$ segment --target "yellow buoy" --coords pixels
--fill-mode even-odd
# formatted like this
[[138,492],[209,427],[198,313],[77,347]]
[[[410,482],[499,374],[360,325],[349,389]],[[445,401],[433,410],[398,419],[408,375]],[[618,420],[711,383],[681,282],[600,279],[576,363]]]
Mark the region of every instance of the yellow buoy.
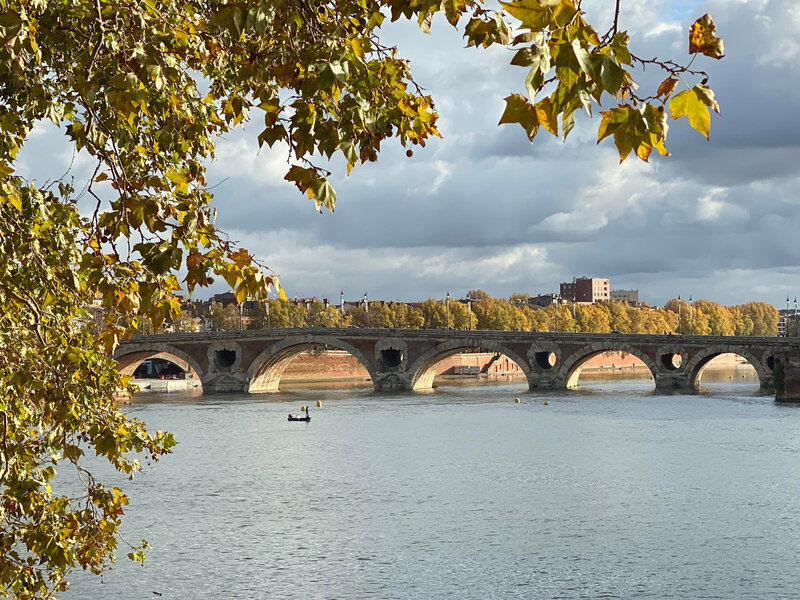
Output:
[[301,406],[300,409],[301,413],[302,412],[306,410],[306,407],[305,406]]
[[321,407],[322,405],[322,403],[319,399],[316,404],[317,407]]
[[549,402],[545,400],[543,404],[545,405],[549,405]]
[[518,404],[519,402],[520,404],[520,400],[517,396],[514,400],[514,402]]

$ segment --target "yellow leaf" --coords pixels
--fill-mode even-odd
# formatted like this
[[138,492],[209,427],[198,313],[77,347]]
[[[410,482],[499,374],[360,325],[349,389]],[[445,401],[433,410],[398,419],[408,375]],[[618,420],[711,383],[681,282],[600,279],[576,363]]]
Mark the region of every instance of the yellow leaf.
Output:
[[713,99],[713,92],[709,98],[710,89],[699,85],[689,90],[685,90],[674,96],[670,102],[669,109],[673,119],[677,119],[683,116],[687,116],[690,125],[709,139],[710,121],[710,115],[707,106],[711,106],[718,112],[718,105]]
[[653,147],[648,144],[642,143],[636,148],[636,153],[639,158],[645,162],[648,162],[649,157]]
[[363,59],[365,55],[362,42],[360,38],[353,38],[349,40],[349,42],[354,54],[359,58]]
[[704,16],[696,20],[690,28],[689,35],[689,54],[701,53],[707,56],[717,59],[721,59],[724,55],[723,39],[715,37],[715,25],[710,15],[706,13]]
[[521,22],[523,26],[528,28],[532,31],[542,31],[546,29],[565,25],[575,14],[577,10],[571,0],[513,0],[509,2],[500,2],[503,8],[510,14]]
[[538,122],[547,131],[556,136],[558,135],[558,131],[557,114],[553,112],[552,102],[549,96],[534,105],[534,107]]
[[18,212],[22,212],[22,204],[20,195],[18,191],[12,188],[11,193],[6,194],[2,199],[3,201],[8,203],[15,208]]

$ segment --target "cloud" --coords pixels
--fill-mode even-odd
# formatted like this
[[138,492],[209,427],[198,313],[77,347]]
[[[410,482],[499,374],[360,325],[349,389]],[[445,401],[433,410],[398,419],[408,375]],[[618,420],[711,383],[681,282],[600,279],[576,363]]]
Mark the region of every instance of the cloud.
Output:
[[[234,175],[216,190],[222,225],[281,274],[290,295],[330,295],[344,289],[346,297],[357,297],[368,289],[371,297],[410,300],[461,294],[478,286],[497,296],[558,290],[559,283],[584,274],[612,277],[612,287],[638,288],[643,299],[659,304],[681,293],[731,303],[777,298],[800,286],[800,249],[794,241],[800,222],[798,211],[800,178],[796,164],[800,80],[797,63],[776,57],[794,55],[798,7],[792,0],[667,2],[623,3],[622,21],[632,37],[631,48],[641,56],[687,57],[686,35],[691,21],[711,11],[729,54],[722,62],[699,56],[692,66],[708,70],[723,116],[712,115],[710,143],[683,121],[672,121],[668,143],[672,157],[653,156],[649,165],[630,157],[622,166],[611,141],[596,144],[598,119],[581,115],[566,144],[544,132],[531,144],[517,125],[497,126],[508,93],[523,92],[524,69],[509,66],[507,52],[464,49],[459,35],[438,19],[430,36],[421,35],[414,24],[393,24],[387,40],[411,59],[416,78],[435,99],[444,140],[433,140],[409,159],[395,143],[386,143],[379,162],[359,167],[347,178],[340,164],[330,167],[339,198],[335,215],[316,215],[310,202],[278,179],[285,164],[277,155],[255,156],[254,143],[233,139],[213,168],[217,176]],[[613,2],[585,1],[588,17],[609,23]],[[656,68],[635,75],[643,91],[666,76]]]
[[724,198],[726,191],[721,188],[710,188],[708,192],[697,200],[697,218],[702,221],[719,221],[723,219],[729,219],[742,220],[747,217],[747,211],[743,208],[732,205],[719,198]]
[[608,224],[608,220],[605,215],[591,210],[591,207],[585,207],[579,210],[567,213],[563,212],[559,212],[549,216],[540,223],[539,229],[547,231],[560,232],[570,232],[577,236],[586,231],[592,231],[601,229]]
[[292,186],[288,182],[282,183],[283,178],[289,167],[287,159],[288,151],[288,145],[282,142],[278,142],[271,148],[265,145],[260,150],[256,141],[256,134],[254,126],[245,130],[237,130],[217,142],[216,149],[216,158],[209,166],[209,174],[218,177],[229,177],[242,178],[261,185],[283,185]]
[[[723,115],[712,114],[710,142],[687,125],[686,119],[670,120],[669,157],[652,156],[648,165],[632,157],[622,164],[610,139],[597,144],[598,111],[611,105],[606,97],[592,119],[582,113],[566,143],[543,131],[531,144],[520,126],[498,124],[508,93],[524,93],[525,69],[509,66],[510,53],[503,49],[466,49],[461,35],[437,17],[431,35],[422,35],[413,22],[388,25],[385,41],[411,60],[415,77],[436,102],[443,139],[433,139],[409,159],[396,141],[384,143],[379,161],[358,167],[347,177],[342,160],[325,163],[338,194],[336,214],[316,214],[312,203],[282,178],[287,168],[285,147],[257,149],[258,120],[221,140],[209,172],[222,227],[279,273],[290,295],[309,295],[356,298],[368,290],[371,298],[414,300],[461,294],[478,287],[496,296],[555,291],[559,283],[584,274],[612,277],[612,288],[639,288],[641,297],[657,305],[681,293],[732,304],[752,300],[778,301],[800,290],[800,246],[795,242],[800,225],[800,171],[797,167],[800,94],[800,4],[795,0],[657,0],[622,3],[622,24],[631,34],[631,49],[641,57],[674,57],[688,60],[686,35],[691,22],[706,12],[712,13],[728,54],[721,62],[699,55],[691,67],[707,71]],[[63,134],[49,131],[30,140],[22,168],[28,177],[64,173],[67,156],[50,139]],[[584,0],[588,21],[610,24],[614,2]],[[667,75],[650,65],[634,75],[644,96]]]

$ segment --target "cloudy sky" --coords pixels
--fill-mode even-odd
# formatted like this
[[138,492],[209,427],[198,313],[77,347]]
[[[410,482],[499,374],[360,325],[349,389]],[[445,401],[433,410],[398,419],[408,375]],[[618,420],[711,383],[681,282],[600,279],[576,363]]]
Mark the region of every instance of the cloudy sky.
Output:
[[[610,277],[612,289],[638,289],[642,300],[659,305],[678,295],[735,304],[759,299],[782,307],[786,297],[800,295],[800,15],[798,0],[623,1],[623,20],[632,37],[631,51],[642,57],[686,58],[688,25],[708,11],[725,41],[726,57],[721,61],[699,56],[694,66],[707,70],[723,115],[712,115],[710,143],[683,121],[672,122],[667,143],[671,156],[652,155],[650,165],[631,157],[621,165],[611,139],[595,145],[598,119],[581,119],[565,144],[543,131],[531,145],[518,125],[497,125],[509,92],[524,92],[524,69],[509,66],[510,51],[465,49],[461,37],[442,20],[434,21],[433,35],[423,35],[412,25],[392,26],[385,35],[411,61],[416,80],[434,96],[443,137],[407,158],[398,144],[387,144],[377,163],[355,168],[348,178],[338,163],[331,167],[338,198],[335,214],[318,214],[310,201],[281,179],[287,164],[282,153],[257,149],[258,117],[252,126],[219,142],[217,161],[210,166],[209,181],[214,187],[219,226],[278,273],[288,295],[354,299],[420,300],[430,297],[463,297],[468,289],[480,288],[499,298],[515,292],[547,293],[576,276]],[[49,149],[54,131],[41,131],[24,156],[30,177],[45,151],[65,169],[72,153]],[[584,2],[590,22],[605,30],[610,2]],[[662,75],[654,71],[633,76],[642,84]]]

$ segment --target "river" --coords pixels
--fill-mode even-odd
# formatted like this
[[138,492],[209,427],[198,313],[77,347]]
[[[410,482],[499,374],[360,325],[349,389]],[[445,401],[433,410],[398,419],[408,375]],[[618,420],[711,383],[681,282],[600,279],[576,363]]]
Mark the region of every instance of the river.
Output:
[[[800,597],[800,406],[778,404],[749,384],[719,383],[696,395],[654,395],[651,381],[584,382],[581,392],[530,393],[523,383],[440,387],[432,394],[376,394],[366,390],[298,390],[277,395],[139,395],[128,409],[152,428],[172,430],[181,443],[173,453],[124,486],[131,496],[124,533],[131,542],[146,538],[153,546],[143,567],[122,558],[102,580],[78,572],[67,599],[351,599],[740,598],[779,599]],[[285,415],[311,405],[311,423],[289,423]]]

